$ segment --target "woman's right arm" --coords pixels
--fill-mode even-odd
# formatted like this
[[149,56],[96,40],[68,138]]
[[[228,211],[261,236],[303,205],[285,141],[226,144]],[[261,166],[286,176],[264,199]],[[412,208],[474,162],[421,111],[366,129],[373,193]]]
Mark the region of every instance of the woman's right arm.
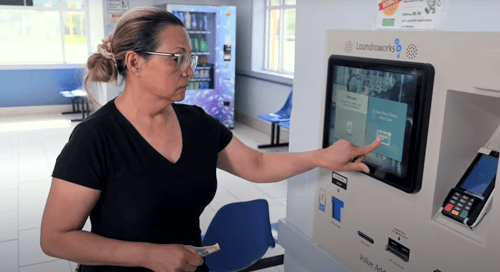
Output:
[[88,216],[100,197],[100,190],[92,189],[60,179],[53,178],[51,187],[42,219],[41,234],[41,246],[44,253],[51,256],[72,261],[80,264],[91,265],[106,265],[136,267],[145,267],[155,271],[195,271],[197,266],[202,264],[203,260],[192,247],[181,245],[162,245],[147,243],[123,241],[104,237],[82,230]]

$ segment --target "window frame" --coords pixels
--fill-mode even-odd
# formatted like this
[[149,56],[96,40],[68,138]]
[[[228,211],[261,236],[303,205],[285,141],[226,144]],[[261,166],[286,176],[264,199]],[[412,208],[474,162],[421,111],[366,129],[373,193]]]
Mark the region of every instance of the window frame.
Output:
[[0,63],[0,69],[5,70],[17,70],[40,69],[74,68],[82,68],[82,65],[86,65],[86,61],[82,62],[67,62],[66,58],[65,37],[64,12],[84,12],[86,21],[85,25],[87,29],[87,56],[90,56],[91,48],[90,20],[89,7],[89,0],[81,0],[84,7],[82,8],[66,8],[62,7],[63,0],[58,0],[59,3],[59,7],[44,7],[26,6],[26,0],[24,6],[16,5],[4,5],[0,4],[0,9],[5,10],[23,10],[46,11],[58,11],[59,15],[59,22],[61,34],[62,55],[63,61],[61,62],[34,63],[22,62],[4,63]]
[[[286,32],[285,21],[286,13],[284,12],[288,9],[296,9],[297,5],[286,5],[284,0],[278,0],[279,4],[276,6],[272,6],[271,3],[274,0],[265,0],[265,29],[264,34],[265,46],[263,66],[263,70],[267,72],[273,73],[280,74],[293,77],[294,72],[283,71],[284,46],[285,42],[285,30]],[[271,22],[270,18],[272,10],[279,10],[280,21],[279,22],[279,27],[280,33],[279,42],[278,69],[276,70],[270,68],[270,60],[269,55],[270,49],[269,42],[271,35],[270,33],[271,29]]]

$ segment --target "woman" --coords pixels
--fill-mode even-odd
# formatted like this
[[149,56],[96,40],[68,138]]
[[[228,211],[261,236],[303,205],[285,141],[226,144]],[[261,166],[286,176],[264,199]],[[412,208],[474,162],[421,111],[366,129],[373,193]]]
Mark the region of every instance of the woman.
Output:
[[[153,8],[143,8],[130,11],[119,22],[113,36],[108,38],[89,59],[86,83],[116,81],[116,70],[126,79],[123,94],[105,105],[75,128],[68,142],[57,159],[52,184],[42,220],[41,245],[44,252],[48,255],[82,264],[80,271],[209,271],[192,246],[202,246],[199,224],[199,216],[214,197],[216,189],[216,167],[253,182],[276,182],[318,167],[324,167],[341,171],[370,171],[362,162],[363,155],[372,151],[380,143],[376,142],[367,147],[356,147],[346,141],[341,141],[329,148],[312,152],[292,154],[263,154],[244,145],[222,124],[198,107],[173,103],[183,99],[197,60],[192,56],[188,35],[181,21],[167,11]],[[92,225],[91,233],[81,230],[89,214]]]

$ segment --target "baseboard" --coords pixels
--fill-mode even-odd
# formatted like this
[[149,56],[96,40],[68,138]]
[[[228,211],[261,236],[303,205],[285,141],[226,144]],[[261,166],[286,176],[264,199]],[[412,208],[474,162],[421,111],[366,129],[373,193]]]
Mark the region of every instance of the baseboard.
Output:
[[[270,136],[271,134],[271,123],[263,120],[255,119],[244,114],[239,112],[235,111],[235,121],[250,127],[261,132]],[[280,142],[288,142],[289,140],[289,130],[284,128],[280,128]]]
[[58,105],[38,106],[34,106],[12,107],[0,107],[0,116],[11,116],[39,114],[45,114],[60,113],[70,111],[72,111],[72,107],[71,103],[66,105]]

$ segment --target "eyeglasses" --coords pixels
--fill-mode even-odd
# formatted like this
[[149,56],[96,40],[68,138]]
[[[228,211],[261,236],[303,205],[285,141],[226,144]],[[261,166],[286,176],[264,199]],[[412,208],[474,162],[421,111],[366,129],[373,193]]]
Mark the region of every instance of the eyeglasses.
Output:
[[196,55],[191,55],[191,53],[187,53],[177,54],[172,53],[152,52],[144,52],[144,53],[152,55],[173,56],[177,57],[177,69],[180,71],[185,71],[187,68],[189,63],[194,73],[198,63],[198,56]]

